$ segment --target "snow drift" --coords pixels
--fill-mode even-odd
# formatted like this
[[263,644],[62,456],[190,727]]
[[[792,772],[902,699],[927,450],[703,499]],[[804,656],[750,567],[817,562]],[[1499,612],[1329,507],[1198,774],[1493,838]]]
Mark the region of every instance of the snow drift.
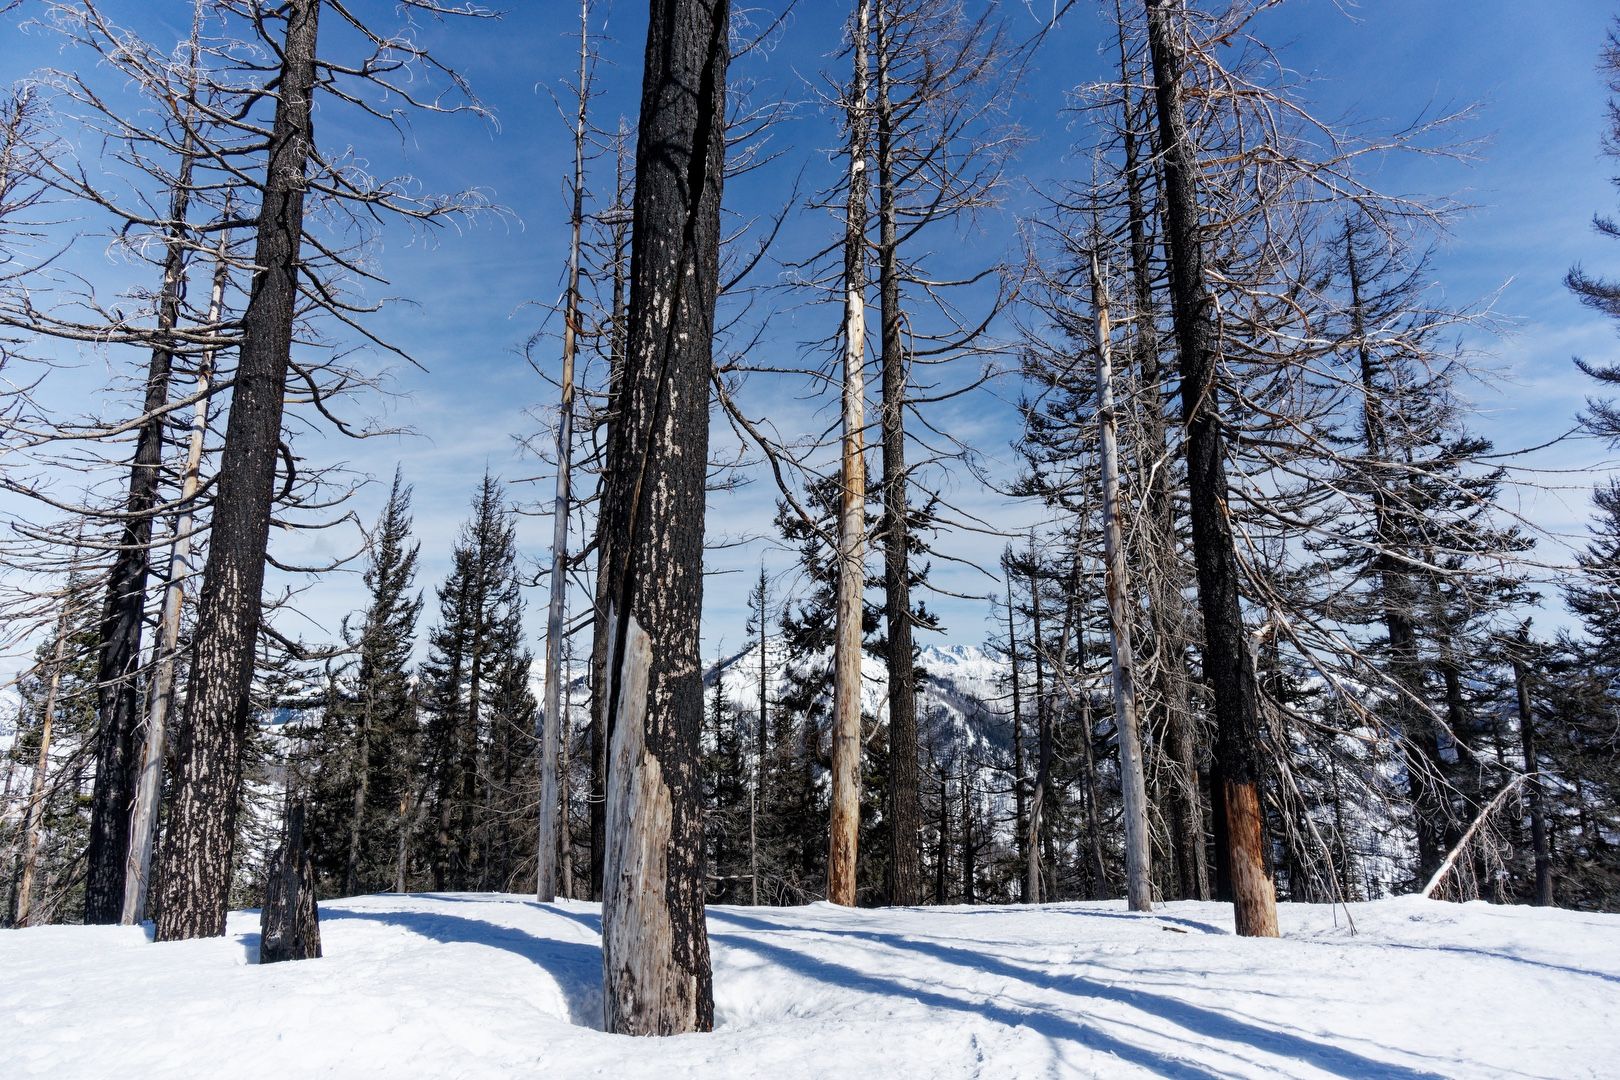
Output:
[[58,926],[0,933],[0,1077],[511,1077],[844,1077],[1256,1076],[1421,1078],[1614,1076],[1620,1067],[1620,917],[1403,899],[1337,908],[1282,904],[1283,940],[1238,940],[1224,905],[1173,902],[1154,915],[1129,915],[1119,903],[935,909],[710,908],[717,1018],[714,1034],[637,1040],[601,1033],[599,909],[578,901],[545,906],[519,896],[425,894],[355,898],[322,905],[325,959],[257,967],[257,914],[233,913],[227,938],[153,946],[140,928]]

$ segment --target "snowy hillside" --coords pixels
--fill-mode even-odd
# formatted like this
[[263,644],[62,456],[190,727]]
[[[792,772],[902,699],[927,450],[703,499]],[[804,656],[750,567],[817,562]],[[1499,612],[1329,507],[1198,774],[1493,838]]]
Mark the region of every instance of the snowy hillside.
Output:
[[[927,646],[919,649],[919,664],[925,672],[918,701],[919,721],[925,732],[942,729],[947,736],[961,735],[973,745],[1010,745],[1009,706],[1001,700],[1008,692],[1004,684],[1006,663],[971,645]],[[757,710],[761,672],[758,644],[707,669],[704,683],[711,688],[718,679],[728,700],[742,710]],[[887,716],[888,674],[883,660],[863,655],[863,711],[876,718]],[[780,692],[788,661],[779,640],[771,637],[766,643],[765,667],[768,693],[773,700]]]
[[0,933],[0,1077],[448,1078],[721,1077],[1175,1077],[1613,1077],[1620,1057],[1620,917],[1403,899],[1353,906],[1354,935],[1342,909],[1282,905],[1283,940],[1236,939],[1227,906],[1172,903],[1156,916],[1128,915],[1119,904],[1070,904],[1032,909],[845,910],[821,904],[793,909],[710,908],[717,1020],[715,1033],[654,1040],[601,1034],[599,911],[584,902],[544,907],[515,895],[372,896],[322,905],[325,959],[257,968],[257,916],[233,913],[225,939],[151,946],[139,928],[53,927]]

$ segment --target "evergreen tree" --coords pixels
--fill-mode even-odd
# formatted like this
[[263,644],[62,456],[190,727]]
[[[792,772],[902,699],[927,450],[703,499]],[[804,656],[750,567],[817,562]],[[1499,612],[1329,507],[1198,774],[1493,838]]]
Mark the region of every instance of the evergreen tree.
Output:
[[308,792],[309,820],[306,829],[323,895],[349,895],[386,889],[394,883],[401,807],[414,781],[416,722],[411,696],[411,657],[423,597],[413,590],[419,546],[411,542],[411,489],[396,472],[390,494],[372,534],[363,577],[370,598],[356,625],[345,624],[345,639],[353,661],[330,680],[329,702],[314,733],[318,766]]
[[[424,698],[430,717],[425,727],[422,767],[427,771],[428,806],[423,819],[430,833],[424,843],[434,889],[471,889],[488,880],[487,871],[503,869],[485,859],[492,845],[503,850],[513,841],[496,814],[496,802],[506,806],[512,793],[499,785],[508,772],[515,779],[525,745],[532,747],[533,701],[516,687],[528,666],[520,640],[521,598],[518,591],[514,527],[496,479],[486,473],[473,501],[472,512],[452,553],[452,572],[438,591],[441,618],[429,638],[430,654],[423,668]],[[511,726],[525,720],[532,723],[520,741]]]

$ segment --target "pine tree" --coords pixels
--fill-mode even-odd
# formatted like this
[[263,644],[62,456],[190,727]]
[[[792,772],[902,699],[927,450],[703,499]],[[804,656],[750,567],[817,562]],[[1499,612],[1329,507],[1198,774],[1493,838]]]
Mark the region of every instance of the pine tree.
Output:
[[489,850],[508,850],[512,825],[498,821],[494,804],[506,805],[516,787],[515,772],[533,738],[532,727],[519,737],[511,727],[534,719],[532,695],[526,701],[517,687],[526,676],[528,654],[521,646],[521,599],[518,589],[514,527],[497,480],[487,473],[473,499],[472,512],[452,552],[452,572],[438,591],[440,618],[429,638],[429,656],[422,670],[429,719],[424,730],[423,756],[430,802],[424,813],[433,833],[425,842],[434,888],[462,890],[477,888],[490,870],[511,869],[487,863]]
[[318,770],[308,791],[309,819],[305,831],[324,894],[349,895],[386,889],[394,882],[401,798],[414,784],[416,721],[411,699],[411,660],[423,597],[413,590],[419,546],[411,542],[411,489],[397,472],[387,501],[371,536],[363,578],[370,598],[356,625],[345,625],[346,642],[353,661],[332,679],[329,703],[313,733]]

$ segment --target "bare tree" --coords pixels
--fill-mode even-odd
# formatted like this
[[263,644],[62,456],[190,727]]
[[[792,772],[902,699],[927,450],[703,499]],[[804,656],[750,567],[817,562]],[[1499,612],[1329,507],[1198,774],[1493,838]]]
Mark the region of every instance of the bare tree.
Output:
[[603,907],[604,1002],[607,1031],[647,1035],[709,1030],[713,1023],[713,995],[703,900],[702,798],[697,772],[703,716],[699,627],[714,307],[719,284],[720,201],[725,163],[725,110],[729,23],[728,0],[655,0],[649,22],[638,141],[626,360],[611,441],[603,509],[610,533],[608,711],[612,724],[607,797]]

